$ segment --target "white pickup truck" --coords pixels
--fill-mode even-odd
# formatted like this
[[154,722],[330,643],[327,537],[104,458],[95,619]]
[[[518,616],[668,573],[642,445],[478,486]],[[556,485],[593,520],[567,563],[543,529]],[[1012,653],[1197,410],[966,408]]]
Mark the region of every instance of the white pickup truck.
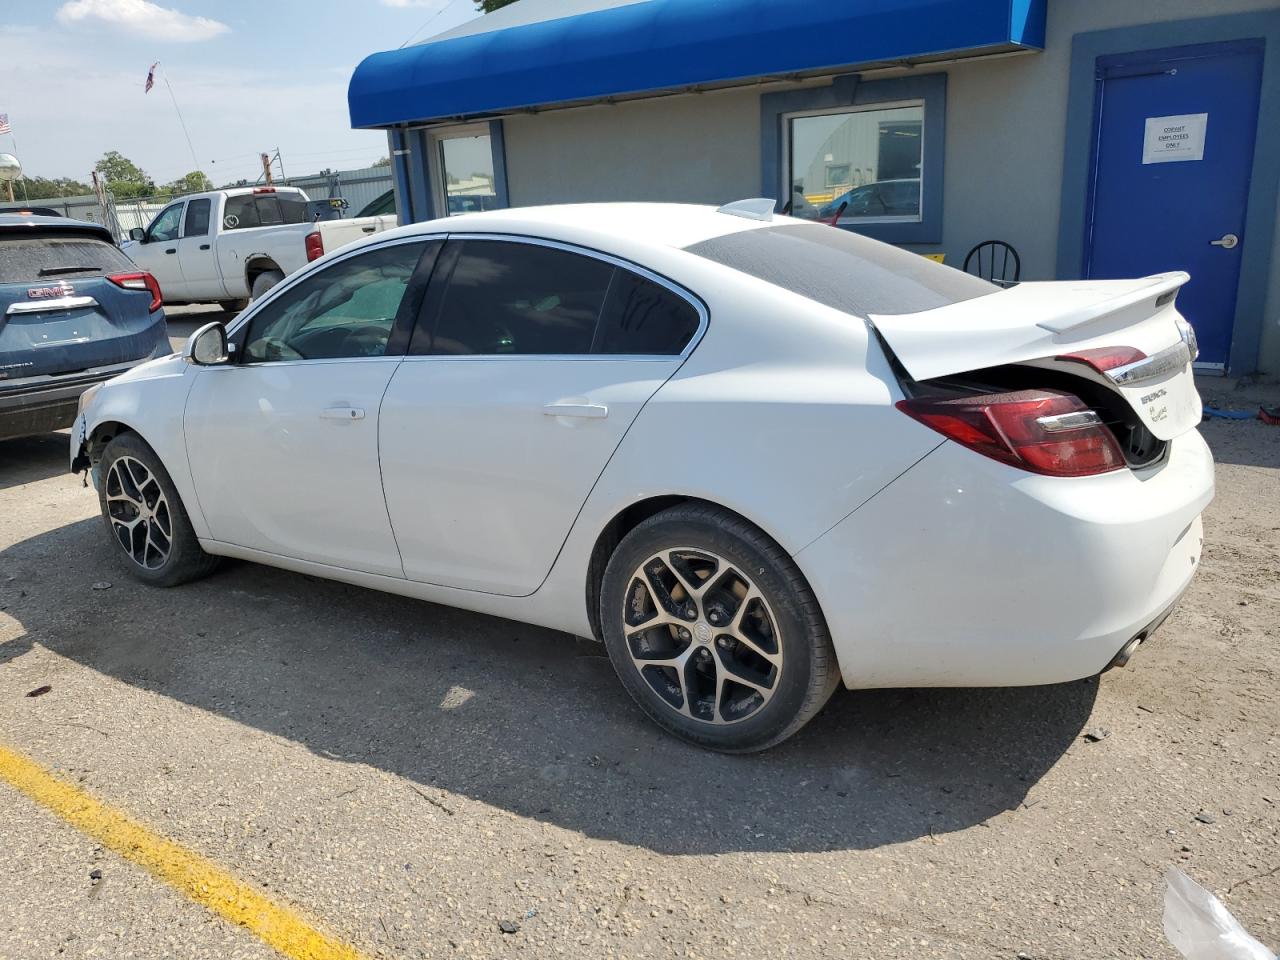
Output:
[[395,214],[347,219],[313,220],[305,191],[288,187],[253,187],[215,191],[182,197],[163,209],[146,228],[134,228],[121,249],[141,268],[151,273],[158,281],[165,304],[219,302],[228,310],[242,309],[248,299],[257,298],[289,274],[318,257],[349,242],[397,226]]

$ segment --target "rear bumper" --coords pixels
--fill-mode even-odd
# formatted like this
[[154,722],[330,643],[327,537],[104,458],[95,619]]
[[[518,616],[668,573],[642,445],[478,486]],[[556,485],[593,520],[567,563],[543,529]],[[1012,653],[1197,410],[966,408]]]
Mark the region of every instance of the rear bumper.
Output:
[[70,426],[75,419],[79,397],[89,387],[110,379],[144,362],[171,352],[167,338],[163,338],[151,355],[127,362],[92,368],[69,375],[32,377],[17,381],[0,381],[0,440],[54,431]]
[[1014,686],[1061,682],[1097,674],[1108,666],[1124,645],[1170,610],[1192,579],[1202,548],[1201,512],[1213,497],[1213,462],[1204,440],[1194,430],[1172,442],[1167,460],[1158,468],[1079,479],[1048,478],[1023,473],[947,442],[797,556],[826,614],[846,685],[855,688],[914,686]]

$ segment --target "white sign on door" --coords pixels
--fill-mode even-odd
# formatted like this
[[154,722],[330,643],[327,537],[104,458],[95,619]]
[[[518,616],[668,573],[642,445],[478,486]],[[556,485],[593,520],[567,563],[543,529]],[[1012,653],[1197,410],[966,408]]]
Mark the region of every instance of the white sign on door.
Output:
[[1183,161],[1198,161],[1203,159],[1208,113],[1146,118],[1142,164]]

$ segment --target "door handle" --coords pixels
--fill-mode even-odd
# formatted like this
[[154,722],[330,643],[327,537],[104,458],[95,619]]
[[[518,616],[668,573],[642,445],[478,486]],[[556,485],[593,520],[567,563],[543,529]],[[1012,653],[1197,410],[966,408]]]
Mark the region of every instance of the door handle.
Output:
[[200,244],[199,247],[200,250],[210,250],[210,244],[206,243],[204,244]]
[[602,419],[607,417],[608,409],[606,405],[602,404],[571,402],[555,402],[546,404],[543,408],[544,414],[549,416],[582,418],[591,419]]
[[1237,246],[1239,242],[1238,236],[1232,233],[1226,233],[1219,239],[1209,241],[1211,245],[1219,246],[1225,249],[1231,249]]
[[363,233],[371,233],[375,232],[376,227],[372,226],[366,226],[361,228]]
[[163,251],[167,254],[176,254],[176,248],[170,248]]
[[365,410],[362,408],[341,405],[326,408],[320,412],[321,418],[334,420],[345,421],[360,420],[365,418]]

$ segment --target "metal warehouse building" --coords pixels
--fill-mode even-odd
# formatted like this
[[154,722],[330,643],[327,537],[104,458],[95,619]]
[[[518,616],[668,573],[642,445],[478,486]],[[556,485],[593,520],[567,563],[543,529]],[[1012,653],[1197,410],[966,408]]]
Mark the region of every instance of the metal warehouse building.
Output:
[[1280,175],[1280,7],[1272,0],[590,0],[521,0],[427,42],[371,56],[357,67],[348,90],[352,126],[388,130],[402,222],[493,207],[577,201],[650,200],[720,203],[752,196],[772,197],[798,217],[839,217],[838,225],[961,265],[968,251],[982,240],[1004,240],[1021,256],[1021,279],[1109,278],[1184,269],[1193,276],[1178,302],[1198,330],[1204,365],[1236,374],[1280,371],[1280,245],[1277,241],[1277,180]]

